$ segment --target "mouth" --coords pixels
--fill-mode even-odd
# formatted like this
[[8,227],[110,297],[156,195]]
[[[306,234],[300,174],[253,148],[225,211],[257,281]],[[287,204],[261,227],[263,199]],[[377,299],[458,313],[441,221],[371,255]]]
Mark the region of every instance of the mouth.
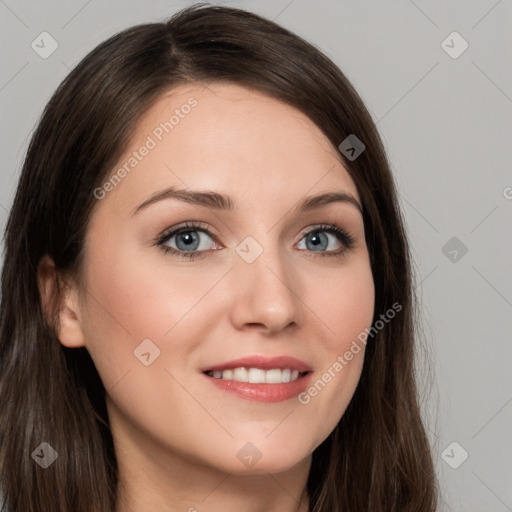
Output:
[[249,400],[254,400],[264,402],[279,402],[293,398],[307,388],[313,372],[311,367],[302,361],[287,356],[272,358],[266,358],[259,356],[244,358],[200,369],[207,379],[220,390],[234,393],[239,397]]

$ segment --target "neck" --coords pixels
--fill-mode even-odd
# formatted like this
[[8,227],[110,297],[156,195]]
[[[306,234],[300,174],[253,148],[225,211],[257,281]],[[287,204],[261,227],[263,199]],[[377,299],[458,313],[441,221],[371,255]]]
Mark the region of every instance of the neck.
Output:
[[150,461],[144,457],[140,462],[131,456],[129,465],[124,457],[118,458],[119,475],[117,512],[153,512],[157,510],[164,510],[168,512],[266,512],[272,511],[287,512],[308,512],[307,495],[305,489],[311,460],[304,461],[287,471],[275,474],[249,475],[240,475],[222,472],[210,467],[179,458],[175,463],[169,464],[172,455],[167,455],[167,461],[162,468],[162,462]]

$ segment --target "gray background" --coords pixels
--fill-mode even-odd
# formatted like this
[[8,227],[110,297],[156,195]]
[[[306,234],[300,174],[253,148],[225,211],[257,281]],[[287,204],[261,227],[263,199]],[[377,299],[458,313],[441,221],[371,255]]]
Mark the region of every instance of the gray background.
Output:
[[[417,288],[421,301],[425,343],[429,344],[435,372],[435,383],[423,404],[443,493],[442,510],[499,512],[512,511],[512,445],[510,434],[512,419],[511,335],[512,329],[512,243],[512,176],[508,151],[512,144],[512,0],[451,1],[399,0],[393,2],[308,0],[242,1],[212,2],[245,8],[275,20],[313,43],[334,60],[354,84],[372,114],[385,143],[399,190],[416,264]],[[3,230],[28,141],[37,120],[51,94],[73,66],[95,46],[114,33],[133,24],[166,18],[192,1],[141,1],[56,0],[37,3],[23,0],[0,0],[1,35],[0,96],[1,121],[0,226]],[[50,33],[60,46],[48,59],[42,59],[30,45],[44,30]],[[447,43],[455,53],[462,48],[460,40],[446,37],[456,30],[470,46],[455,59],[443,49]],[[465,451],[469,457],[461,464]]]

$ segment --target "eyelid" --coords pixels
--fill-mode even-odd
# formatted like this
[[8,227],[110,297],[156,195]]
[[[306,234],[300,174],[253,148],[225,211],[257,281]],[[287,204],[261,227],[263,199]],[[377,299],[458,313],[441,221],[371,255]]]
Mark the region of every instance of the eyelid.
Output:
[[188,231],[202,231],[209,235],[209,236],[213,238],[217,236],[216,233],[213,233],[211,227],[207,224],[202,222],[196,221],[187,221],[182,224],[169,228],[165,230],[156,238],[155,242],[162,243],[169,239],[173,235]]

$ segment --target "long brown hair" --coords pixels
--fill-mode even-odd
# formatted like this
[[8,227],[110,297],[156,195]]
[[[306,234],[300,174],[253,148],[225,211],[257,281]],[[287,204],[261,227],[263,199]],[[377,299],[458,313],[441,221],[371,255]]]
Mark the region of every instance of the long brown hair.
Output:
[[[420,413],[415,364],[417,321],[411,259],[404,224],[391,171],[377,129],[357,92],[338,67],[315,47],[271,21],[244,10],[199,4],[180,11],[166,22],[142,24],[116,34],[90,52],[62,82],[47,105],[29,145],[5,233],[5,255],[2,276],[0,343],[0,483],[4,499],[3,512],[114,511],[116,503],[117,465],[105,402],[105,390],[86,348],[68,349],[59,342],[55,332],[56,322],[46,322],[37,282],[37,267],[42,257],[49,254],[59,271],[78,277],[82,267],[83,241],[96,200],[93,191],[104,183],[132,135],[139,117],[165,92],[180,84],[228,81],[255,89],[299,109],[313,120],[336,148],[351,133],[364,143],[365,151],[355,160],[340,157],[356,185],[363,204],[365,233],[375,285],[375,321],[396,302],[402,306],[401,312],[368,340],[361,378],[350,404],[333,432],[314,452],[307,487],[310,512],[378,512],[435,511],[438,493],[431,451]],[[58,453],[58,461],[43,470],[30,455],[45,441]]]

